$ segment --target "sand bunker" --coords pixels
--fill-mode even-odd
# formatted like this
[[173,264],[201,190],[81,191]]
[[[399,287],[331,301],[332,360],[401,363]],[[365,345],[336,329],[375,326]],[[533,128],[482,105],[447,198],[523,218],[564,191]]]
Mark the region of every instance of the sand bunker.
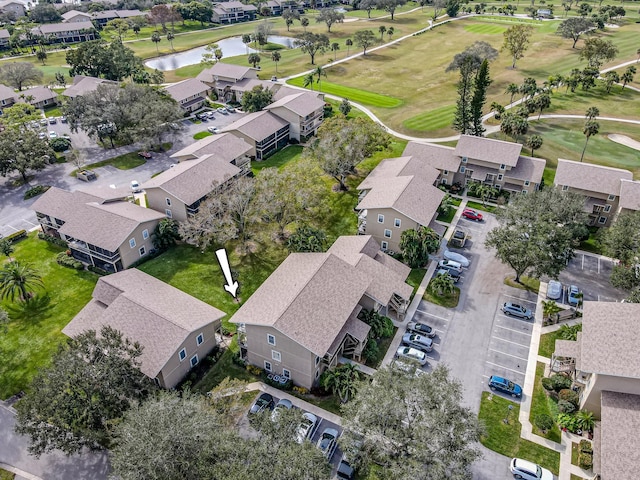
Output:
[[640,151],[640,142],[633,139],[627,136],[618,134],[609,134],[608,137],[611,140],[615,142],[626,146]]

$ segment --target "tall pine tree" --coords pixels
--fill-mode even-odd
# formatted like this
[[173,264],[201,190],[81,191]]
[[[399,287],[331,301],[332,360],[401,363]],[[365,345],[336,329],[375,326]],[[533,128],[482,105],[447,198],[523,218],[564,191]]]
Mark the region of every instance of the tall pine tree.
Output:
[[472,128],[470,132],[472,135],[482,137],[485,131],[486,131],[482,124],[483,108],[486,101],[486,91],[491,82],[489,75],[489,68],[488,61],[484,60],[481,65],[476,76],[474,84],[473,96],[471,100],[470,111]]
[[468,55],[462,62],[460,66],[460,79],[457,85],[458,91],[458,97],[453,124],[453,128],[463,134],[467,134],[472,132],[472,127],[471,104],[473,92],[474,78],[474,67],[472,58]]

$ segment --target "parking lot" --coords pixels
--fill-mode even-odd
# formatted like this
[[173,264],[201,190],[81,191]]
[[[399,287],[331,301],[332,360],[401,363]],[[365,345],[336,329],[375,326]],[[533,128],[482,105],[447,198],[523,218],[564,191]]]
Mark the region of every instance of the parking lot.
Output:
[[[613,267],[613,263],[610,259],[594,254],[579,252],[569,263],[566,269],[560,274],[559,279],[564,286],[576,285],[583,292],[583,301],[619,301],[626,297],[626,293],[613,287],[610,283],[609,280]],[[566,297],[567,293],[565,288],[562,303],[567,303]]]

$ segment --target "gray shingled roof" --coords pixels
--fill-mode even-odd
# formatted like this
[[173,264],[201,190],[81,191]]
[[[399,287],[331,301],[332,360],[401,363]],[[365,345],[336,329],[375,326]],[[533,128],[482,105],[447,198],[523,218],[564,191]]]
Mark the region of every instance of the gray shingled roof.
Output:
[[117,251],[120,246],[129,239],[130,235],[139,225],[164,218],[164,214],[127,202],[118,202],[102,203],[104,199],[82,192],[69,192],[58,188],[52,187],[35,201],[31,207],[32,210],[63,220],[65,224],[60,228],[59,232],[113,252]]
[[199,140],[192,144],[171,155],[171,158],[183,159],[188,158],[194,159],[206,155],[213,155],[226,160],[229,162],[249,152],[252,147],[245,141],[231,134],[224,134],[212,135]]
[[517,165],[504,173],[504,177],[522,180],[528,180],[534,183],[540,184],[541,182],[546,164],[546,160],[538,158],[525,156],[520,156]]
[[583,328],[581,342],[581,370],[587,372],[614,376],[640,379],[640,356],[639,352],[640,338],[640,330],[637,323],[640,318],[640,304],[630,303],[598,302],[586,301],[583,308]]
[[122,332],[125,337],[138,342],[144,347],[141,359],[141,372],[152,378],[156,377],[167,362],[178,350],[186,338],[191,334],[214,322],[219,322],[225,313],[135,268],[99,278],[93,294],[93,298],[83,309],[63,330],[66,335],[75,336],[89,329],[99,331],[102,326],[108,325]]
[[559,158],[554,181],[554,185],[566,185],[573,188],[599,193],[619,195],[620,193],[622,179],[633,180],[633,176],[631,172],[627,170],[580,162],[572,161]]
[[164,89],[176,102],[180,102],[194,95],[203,95],[210,90],[210,87],[199,80],[194,78],[190,78],[166,87]]
[[45,100],[51,100],[57,98],[57,94],[47,87],[41,86],[38,86],[30,88],[24,90],[17,95],[17,101],[27,101],[20,98],[20,95],[29,96],[34,98],[28,103],[35,104],[41,102]]
[[324,107],[324,100],[318,98],[317,95],[310,92],[301,92],[296,94],[285,96],[269,105],[264,109],[269,110],[280,107],[286,108],[299,116],[305,117]]
[[619,207],[632,210],[640,210],[640,181],[631,181],[624,178],[621,182],[620,198]]
[[[277,82],[273,84],[278,87],[273,96],[273,102],[277,101],[287,96],[303,92],[303,90],[297,88],[293,88],[287,85],[278,84]],[[319,93],[314,94],[319,98],[323,98],[323,95]]]
[[81,30],[95,30],[94,24],[90,21],[85,21],[81,22],[60,23],[50,24],[43,24],[33,28],[32,30],[36,33],[49,34],[63,32],[77,32]]
[[67,12],[66,12],[61,15],[64,20],[68,20],[71,18],[78,16],[82,16],[87,18],[87,21],[90,21],[91,15],[87,13],[78,11],[76,10],[71,10]]
[[273,82],[251,78],[243,79],[230,86],[232,91],[236,91],[243,92],[252,90],[255,86],[261,86],[267,90],[273,90],[277,84]]
[[445,193],[433,185],[439,174],[438,170],[429,167],[413,157],[401,157],[393,159],[386,159],[378,165],[358,187],[359,190],[370,190],[357,206],[358,210],[384,208],[391,208],[425,226],[429,224],[435,215]]
[[411,156],[419,160],[423,163],[439,170],[444,170],[456,172],[459,168],[460,164],[460,158],[455,155],[455,148],[432,144],[421,143],[410,141],[405,148],[402,156]]
[[0,39],[8,39],[10,38],[10,34],[8,30],[6,29],[0,29]]
[[117,85],[117,82],[94,77],[78,75],[73,78],[73,85],[62,92],[62,95],[73,98],[95,91],[100,84],[106,84]]
[[238,131],[256,141],[260,141],[275,133],[279,130],[288,125],[286,121],[269,111],[259,111],[261,112],[249,113],[242,118],[223,128],[221,132],[229,132]]
[[0,85],[0,100],[16,99],[15,98],[17,97],[16,93],[13,89],[1,84]]
[[244,78],[249,71],[254,70],[250,67],[247,67],[229,64],[221,62],[218,62],[210,68],[204,70],[195,78],[199,80],[213,83],[216,76],[220,77],[231,78],[238,81]]
[[455,155],[472,159],[488,162],[499,165],[504,164],[513,167],[517,165],[518,159],[522,148],[521,144],[474,136],[466,135],[461,135],[459,140],[455,149]]
[[640,465],[640,451],[638,447],[638,431],[640,431],[640,395],[603,391],[601,395],[600,450],[599,460],[601,480],[614,480],[631,479],[637,477],[637,470]]

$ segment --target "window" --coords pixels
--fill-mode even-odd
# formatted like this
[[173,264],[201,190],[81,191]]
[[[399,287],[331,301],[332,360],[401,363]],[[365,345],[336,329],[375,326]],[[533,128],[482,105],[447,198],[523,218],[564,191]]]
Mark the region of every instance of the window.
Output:
[[198,359],[198,355],[197,354],[192,357],[191,356],[190,363],[191,367],[193,367],[197,365],[199,361]]
[[156,386],[160,387],[161,386],[160,383],[159,379],[156,377],[155,376],[154,381],[156,385]]
[[568,185],[563,185],[562,187],[562,191],[568,191],[569,187]]
[[264,363],[264,367],[265,371],[271,372],[272,371],[272,367],[271,362],[265,361]]
[[132,238],[129,240],[130,248],[134,248],[136,245],[136,243],[135,238]]
[[387,238],[391,238],[392,234],[391,230],[387,229],[385,229],[384,232],[384,236]]
[[142,235],[144,240],[148,239],[149,237],[148,229],[144,229],[146,230],[143,230]]
[[282,361],[281,360],[281,356],[280,352],[273,350],[271,351],[272,355],[272,359],[278,362]]
[[142,246],[141,248],[140,246],[139,253],[141,257],[145,255],[146,254],[146,250],[144,246]]
[[602,216],[600,218],[599,216],[598,223],[601,224],[605,224],[607,220],[607,218]]
[[394,226],[398,228],[401,226],[401,219],[395,218],[394,221]]
[[378,223],[384,223],[384,215],[382,214],[378,214]]
[[443,175],[446,176],[449,174],[448,170],[443,170]]
[[290,379],[291,378],[290,373],[290,371],[286,369],[283,369],[283,371],[282,376],[283,376],[288,379]]
[[441,184],[443,185],[447,185],[447,180],[446,178],[442,178],[441,180]]
[[527,190],[522,190],[522,192],[520,192],[524,195],[527,194]]
[[614,194],[610,194],[609,196],[608,194],[608,200],[610,201],[614,201],[616,197]]
[[382,241],[381,244],[381,248],[384,252],[385,251],[388,249],[388,242],[384,241]]
[[201,333],[196,337],[197,345],[201,345],[204,341],[204,338],[202,333]]
[[501,164],[500,166],[500,170],[504,170],[506,169],[506,165],[505,164]]
[[460,173],[465,173],[465,169],[466,170],[464,166],[461,166],[460,169]]
[[168,218],[172,218],[172,211],[170,209],[166,209],[165,212],[165,213],[167,217]]
[[186,357],[186,349],[183,348],[179,353],[179,357],[180,361],[183,361]]
[[503,174],[499,174],[497,178],[498,181],[502,181],[503,179]]
[[268,334],[267,335],[267,340],[268,344],[275,346],[276,344],[276,340],[274,335]]
[[462,157],[461,161],[463,162],[461,163],[467,163],[468,160],[467,157]]
[[604,209],[605,214],[606,213],[609,213],[611,209],[611,205],[606,205]]
[[321,357],[317,356],[315,362],[316,367],[320,362],[320,358]]
[[166,204],[167,206],[171,206],[171,199],[169,198],[164,199],[166,200]]
[[316,370],[315,377],[317,380],[320,374],[320,370]]
[[524,186],[528,186],[530,185],[530,181],[529,180],[525,180],[524,185]]

